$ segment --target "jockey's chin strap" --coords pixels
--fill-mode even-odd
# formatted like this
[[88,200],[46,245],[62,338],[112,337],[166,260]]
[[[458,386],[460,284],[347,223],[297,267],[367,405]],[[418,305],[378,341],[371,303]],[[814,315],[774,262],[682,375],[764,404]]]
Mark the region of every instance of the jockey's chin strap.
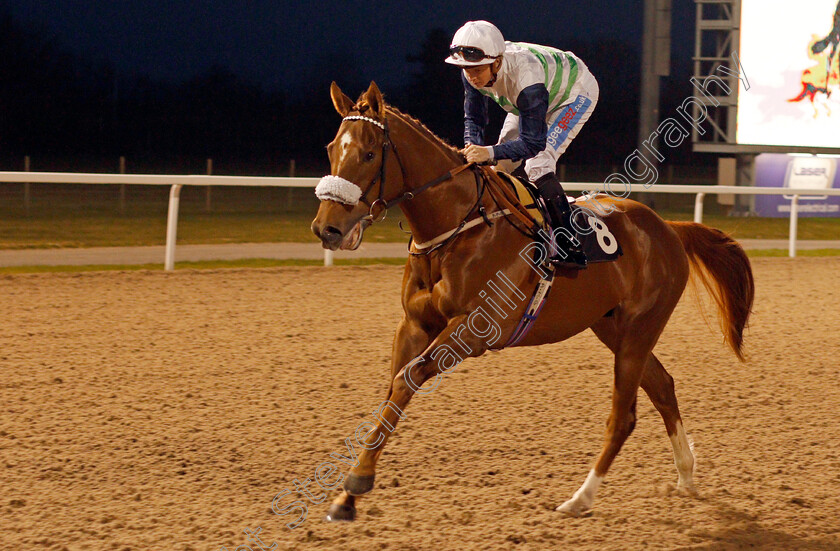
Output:
[[[421,193],[438,184],[451,179],[462,171],[472,167],[475,163],[471,162],[453,169],[439,177],[413,189],[409,189],[391,200],[384,199],[386,176],[387,152],[392,149],[401,171],[403,180],[403,189],[407,186],[404,166],[400,158],[396,147],[391,140],[387,118],[380,122],[373,118],[360,115],[345,116],[343,120],[359,120],[371,123],[383,130],[384,136],[382,147],[382,161],[379,172],[378,178],[374,179],[363,192],[359,200],[370,207],[369,214],[361,219],[369,224],[383,221],[389,209],[415,197]],[[378,180],[379,184],[378,198],[371,203],[366,197]],[[378,207],[382,209],[380,213],[374,214],[374,210]]]

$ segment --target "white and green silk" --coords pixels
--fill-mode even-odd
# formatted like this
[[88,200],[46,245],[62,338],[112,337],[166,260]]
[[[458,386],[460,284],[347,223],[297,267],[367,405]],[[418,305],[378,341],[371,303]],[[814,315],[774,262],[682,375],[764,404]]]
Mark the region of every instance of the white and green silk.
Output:
[[507,112],[520,115],[514,103],[523,89],[538,83],[544,84],[549,92],[548,118],[562,106],[574,100],[579,95],[587,95],[594,80],[585,64],[571,52],[567,52],[551,47],[520,42],[506,42],[506,48],[496,82],[490,87],[478,89],[482,94],[489,96]]

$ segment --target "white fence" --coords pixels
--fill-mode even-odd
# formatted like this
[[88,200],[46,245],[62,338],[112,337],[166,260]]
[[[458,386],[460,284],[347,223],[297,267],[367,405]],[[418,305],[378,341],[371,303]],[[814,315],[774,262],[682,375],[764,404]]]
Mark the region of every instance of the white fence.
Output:
[[[171,186],[167,222],[165,257],[165,270],[174,270],[178,218],[181,188],[186,185],[210,186],[315,187],[320,179],[314,178],[255,177],[180,175],[155,175],[25,172],[0,172],[0,183],[106,184],[163,185]],[[648,188],[641,184],[634,184],[630,186],[631,192],[683,194],[692,194],[696,195],[694,221],[702,223],[703,209],[703,200],[706,194],[769,195],[781,195],[792,196],[790,218],[789,243],[789,256],[795,258],[798,220],[798,205],[800,197],[817,196],[840,196],[840,189],[797,189],[704,185],[678,185],[656,184]],[[568,191],[603,191],[604,183],[564,183],[563,188]],[[332,264],[332,251],[325,250],[324,262],[327,266]],[[627,191],[624,186],[615,183],[613,191],[617,193]]]

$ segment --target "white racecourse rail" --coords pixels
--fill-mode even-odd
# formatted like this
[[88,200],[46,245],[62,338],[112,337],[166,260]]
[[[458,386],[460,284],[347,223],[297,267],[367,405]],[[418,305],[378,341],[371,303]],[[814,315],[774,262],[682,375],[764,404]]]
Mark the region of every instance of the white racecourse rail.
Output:
[[[183,175],[150,175],[40,172],[0,172],[0,183],[108,184],[151,185],[171,185],[166,235],[165,270],[174,270],[178,214],[181,188],[185,185],[208,186],[316,187],[319,178],[251,177]],[[800,189],[707,185],[679,185],[657,184],[647,187],[641,184],[631,184],[631,192],[683,194],[692,194],[696,195],[694,221],[702,223],[703,201],[706,194],[765,195],[792,195],[789,238],[789,257],[796,257],[796,247],[799,198],[803,196],[840,196],[840,189]],[[568,191],[603,191],[605,183],[589,183],[563,182],[563,188]],[[332,264],[332,251],[325,250],[324,262],[327,266]],[[627,187],[613,184],[615,192],[625,192]]]

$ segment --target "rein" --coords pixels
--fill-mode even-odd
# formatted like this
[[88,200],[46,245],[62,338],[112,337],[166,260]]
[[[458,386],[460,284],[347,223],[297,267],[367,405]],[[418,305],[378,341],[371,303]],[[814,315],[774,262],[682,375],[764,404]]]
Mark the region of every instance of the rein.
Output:
[[[388,210],[407,200],[411,200],[421,193],[441,183],[452,179],[466,169],[474,167],[474,163],[469,163],[460,166],[416,188],[410,189],[390,200],[384,200],[384,194],[386,175],[387,151],[392,150],[400,168],[403,178],[403,187],[406,187],[405,169],[395,145],[390,138],[390,130],[386,119],[381,122],[373,118],[360,115],[345,116],[343,121],[352,120],[359,120],[371,123],[383,130],[385,140],[382,146],[382,162],[380,167],[378,179],[379,183],[379,196],[371,203],[367,201],[367,195],[377,182],[377,178],[373,180],[363,192],[359,200],[370,207],[369,214],[362,219],[370,223],[379,222],[385,219]],[[380,218],[374,215],[374,209],[378,204],[382,209]]]
[[[369,206],[369,213],[361,219],[366,226],[385,220],[389,209],[405,201],[413,199],[425,191],[439,184],[450,180],[467,169],[473,170],[476,179],[477,199],[457,227],[425,243],[415,243],[409,240],[409,253],[416,256],[428,254],[448,244],[462,232],[484,222],[489,226],[493,226],[491,220],[512,215],[518,218],[530,231],[535,231],[535,221],[518,201],[510,197],[504,185],[487,174],[487,169],[480,168],[473,161],[459,166],[436,178],[416,188],[410,189],[389,200],[384,199],[384,192],[386,179],[387,153],[392,150],[400,168],[403,179],[403,188],[407,187],[405,170],[395,145],[391,139],[387,118],[381,121],[362,115],[352,115],[344,117],[343,121],[356,120],[372,123],[383,131],[382,158],[378,177],[373,180],[362,193],[358,200]],[[488,214],[481,203],[486,191],[489,191],[491,197],[501,210]],[[367,196],[379,180],[379,197],[372,202],[368,202]],[[478,210],[481,217],[468,221],[471,215]],[[380,213],[374,213],[377,206],[382,209]],[[411,250],[413,244],[415,251]]]
[[[525,231],[508,221],[514,228],[527,237],[534,239],[539,229],[536,221],[518,200],[511,197],[509,188],[497,177],[495,178],[489,175],[489,169],[475,165],[473,169],[475,173],[477,184],[478,199],[459,225],[454,229],[444,233],[429,241],[422,243],[413,243],[413,248],[420,252],[411,251],[412,242],[409,243],[409,253],[413,255],[426,255],[437,249],[445,246],[460,233],[478,225],[483,221],[489,226],[493,226],[491,220],[511,216],[518,218],[527,227]],[[488,215],[480,204],[486,190],[499,209]],[[481,214],[481,218],[476,218],[468,222],[469,217],[476,210]]]
[[[484,208],[481,204],[484,194],[487,188],[487,176],[473,163],[464,166],[471,166],[476,179],[477,195],[477,200],[469,210],[460,223],[456,228],[438,236],[430,241],[418,244],[413,243],[413,236],[408,245],[408,253],[414,256],[420,256],[427,255],[434,251],[447,245],[459,235],[463,231],[479,224],[483,221],[489,226],[492,226],[491,219],[509,215],[509,211],[505,210],[492,213],[488,216]],[[482,218],[476,218],[469,222],[467,221],[470,217],[477,209]],[[419,252],[411,251],[412,245]]]
[[492,178],[488,178],[489,182],[488,188],[491,196],[499,206],[511,211],[512,214],[518,218],[531,231],[535,233],[539,229],[536,221],[528,212],[518,199],[512,198],[508,193],[512,193],[506,185],[499,180],[495,180]]

